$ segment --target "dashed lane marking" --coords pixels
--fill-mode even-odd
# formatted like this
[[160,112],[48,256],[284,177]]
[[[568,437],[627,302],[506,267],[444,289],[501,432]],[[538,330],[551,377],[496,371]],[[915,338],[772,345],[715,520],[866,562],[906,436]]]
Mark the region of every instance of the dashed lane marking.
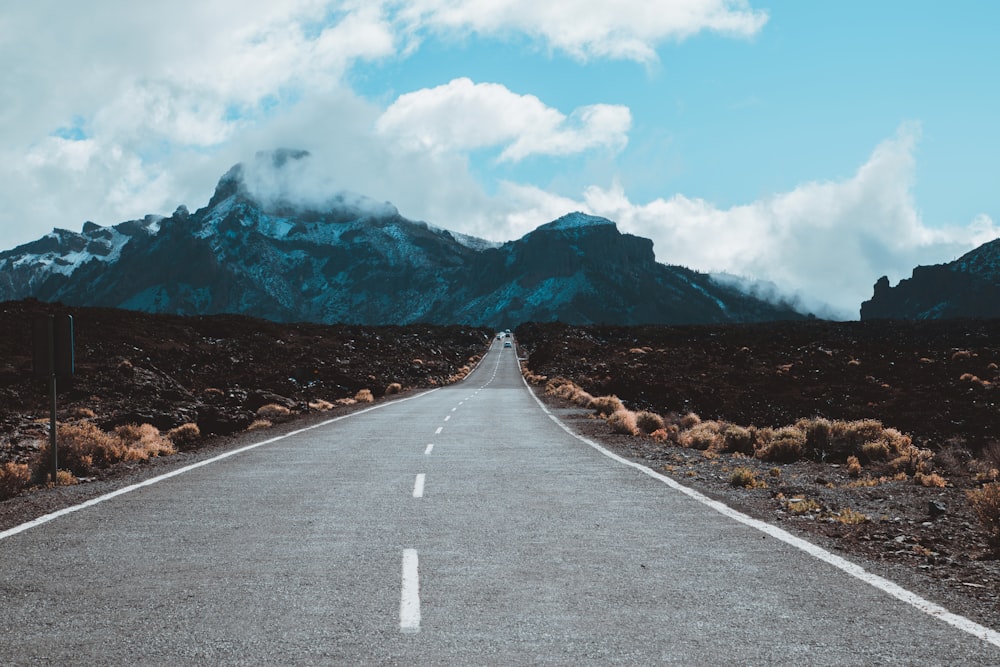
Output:
[[423,497],[425,482],[425,474],[421,473],[416,475],[413,491],[413,498],[421,498]]
[[419,565],[418,554],[415,549],[405,549],[403,553],[402,566],[402,580],[400,604],[400,632],[405,633],[419,633],[421,617],[419,591]]
[[426,455],[430,455],[434,447],[433,443],[427,445],[425,450],[424,453]]
[[441,434],[443,430],[443,427],[440,426],[436,429],[435,434]]

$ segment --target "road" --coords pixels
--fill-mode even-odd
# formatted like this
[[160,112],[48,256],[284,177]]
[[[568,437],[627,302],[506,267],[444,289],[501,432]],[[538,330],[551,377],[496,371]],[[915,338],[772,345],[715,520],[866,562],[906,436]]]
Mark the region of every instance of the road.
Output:
[[261,444],[0,538],[0,660],[3,664],[322,665],[363,664],[434,665],[726,664],[749,665],[1000,664],[1000,644],[950,624],[746,522],[735,519],[657,478],[613,459],[570,434],[545,412],[520,379],[514,350],[496,343],[477,369],[463,383],[395,401]]

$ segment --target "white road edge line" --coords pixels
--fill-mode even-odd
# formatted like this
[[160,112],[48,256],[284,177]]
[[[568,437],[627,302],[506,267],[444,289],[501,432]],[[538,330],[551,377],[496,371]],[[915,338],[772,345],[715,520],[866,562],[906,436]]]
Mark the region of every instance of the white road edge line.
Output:
[[422,498],[424,492],[425,480],[425,474],[421,473],[416,475],[413,491],[413,498]]
[[429,444],[428,444],[424,452],[425,455],[430,455],[433,449],[434,445],[433,443]]
[[120,496],[219,461],[293,436],[400,402],[416,399],[441,389],[436,388],[409,397],[397,399],[334,418],[256,443],[242,447],[143,481],[88,500],[80,504],[61,509],[0,532],[0,541],[58,518]]
[[853,577],[870,585],[913,607],[958,629],[1000,648],[1000,632],[972,621],[914,593],[887,579],[867,571],[860,566],[771,524],[755,519],[647,467],[624,458],[606,449],[601,445],[573,431],[553,414],[531,389],[522,375],[522,380],[529,393],[548,416],[566,432],[612,460],[628,466],[656,479],[727,517],[764,533],[837,568]]
[[421,614],[420,609],[418,559],[418,552],[414,549],[405,549],[403,553],[402,566],[402,580],[400,604],[400,631],[404,633],[418,633],[420,629]]

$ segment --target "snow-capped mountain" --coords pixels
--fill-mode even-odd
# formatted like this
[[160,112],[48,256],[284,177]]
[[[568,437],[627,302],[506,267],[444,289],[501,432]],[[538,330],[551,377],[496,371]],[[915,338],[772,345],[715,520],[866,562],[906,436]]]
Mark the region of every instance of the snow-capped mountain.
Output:
[[861,305],[861,319],[939,319],[964,317],[979,318],[1000,318],[1000,239],[995,239],[946,264],[915,267],[910,279],[903,279],[893,288],[885,275],[875,284],[873,297]]
[[425,322],[510,326],[525,321],[560,320],[569,323],[682,323],[755,321],[803,317],[788,306],[770,304],[683,267],[657,264],[650,240],[620,233],[612,221],[575,212],[542,226],[517,240],[499,245],[403,218],[392,205],[346,192],[305,200],[295,192],[296,165],[309,156],[305,151],[282,150],[259,154],[253,163],[236,165],[222,177],[208,205],[192,214],[183,206],[166,218],[152,216],[106,228],[87,222],[80,233],[57,229],[41,239],[0,254],[0,301],[31,297],[74,305],[100,306],[189,315],[235,312],[274,320],[375,324]]

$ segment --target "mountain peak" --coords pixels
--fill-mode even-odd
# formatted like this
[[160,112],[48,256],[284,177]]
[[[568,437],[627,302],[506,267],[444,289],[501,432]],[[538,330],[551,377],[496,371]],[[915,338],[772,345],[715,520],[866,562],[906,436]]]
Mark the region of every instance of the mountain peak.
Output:
[[617,228],[616,223],[605,218],[586,214],[581,212],[572,212],[561,217],[551,222],[539,226],[536,231],[540,230],[545,231],[575,231],[593,227],[604,226],[611,226]]

